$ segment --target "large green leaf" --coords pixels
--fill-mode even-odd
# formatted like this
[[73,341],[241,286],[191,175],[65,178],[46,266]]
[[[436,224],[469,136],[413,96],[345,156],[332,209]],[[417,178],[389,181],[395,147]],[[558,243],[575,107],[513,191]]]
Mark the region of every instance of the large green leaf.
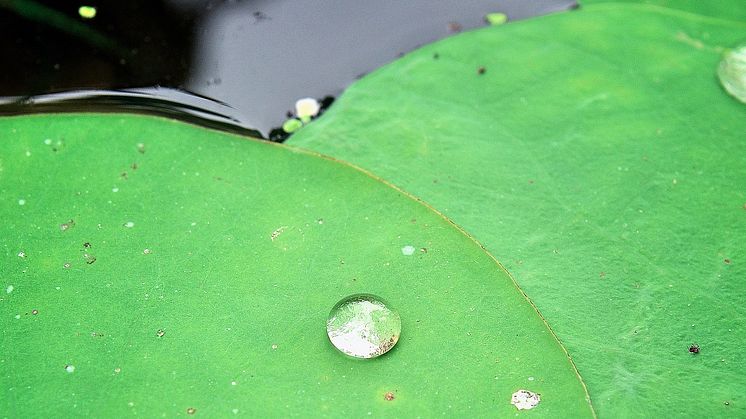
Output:
[[[374,73],[352,86],[326,115],[291,138],[290,142],[357,163],[432,204],[476,237],[505,264],[566,345],[587,385],[600,416],[638,416],[746,414],[746,307],[746,245],[746,107],[723,91],[715,74],[723,50],[746,38],[746,25],[642,5],[603,5],[467,33],[423,48]],[[702,348],[699,354],[690,353],[689,346],[696,343]]]
[[[43,115],[0,119],[0,241],[2,248],[0,311],[0,414],[10,417],[120,417],[133,414],[149,417],[193,413],[215,418],[240,413],[256,417],[275,416],[460,415],[487,416],[512,414],[511,394],[520,388],[540,392],[543,400],[532,412],[545,417],[593,416],[583,386],[561,346],[505,271],[475,242],[430,208],[352,167],[305,152],[151,117],[107,115]],[[401,314],[403,329],[398,346],[380,358],[363,361],[345,357],[329,344],[325,327],[329,310],[343,296],[369,292],[386,298]],[[402,247],[417,246],[417,254],[405,256]]]
[[746,2],[739,0],[578,0],[582,6],[600,3],[617,3],[621,4],[630,3],[637,3],[647,5],[653,7],[663,7],[681,11],[729,20],[735,20],[746,21]]

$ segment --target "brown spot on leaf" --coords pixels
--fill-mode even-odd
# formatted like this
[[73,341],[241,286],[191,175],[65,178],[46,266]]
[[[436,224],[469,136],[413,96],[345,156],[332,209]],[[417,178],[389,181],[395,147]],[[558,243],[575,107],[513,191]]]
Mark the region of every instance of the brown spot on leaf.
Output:
[[384,399],[388,401],[391,401],[395,399],[395,397],[394,393],[390,392],[386,392],[384,396]]

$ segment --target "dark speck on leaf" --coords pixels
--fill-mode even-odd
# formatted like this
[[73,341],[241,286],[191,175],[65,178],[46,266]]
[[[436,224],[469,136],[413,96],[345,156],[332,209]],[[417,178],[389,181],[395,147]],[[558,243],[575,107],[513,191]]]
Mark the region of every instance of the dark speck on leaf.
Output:
[[485,74],[486,70],[486,68],[482,66],[483,67],[479,67],[477,71],[478,74],[481,75]]
[[697,354],[700,352],[700,348],[699,345],[695,344],[693,344],[689,347],[688,351],[693,354]]
[[83,245],[84,248],[91,248],[91,243],[89,242],[85,242]]
[[728,258],[725,258],[724,261],[725,264],[730,264],[731,262],[732,261]]
[[[434,53],[433,55],[433,59],[437,59],[435,60],[439,59],[439,55],[438,53]],[[746,209],[746,204],[744,205],[745,207]]]

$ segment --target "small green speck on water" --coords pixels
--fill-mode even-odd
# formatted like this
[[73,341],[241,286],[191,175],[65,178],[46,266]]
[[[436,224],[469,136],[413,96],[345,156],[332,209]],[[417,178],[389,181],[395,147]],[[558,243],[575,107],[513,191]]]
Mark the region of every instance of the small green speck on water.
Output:
[[78,12],[81,17],[85,19],[91,19],[95,17],[97,12],[96,8],[91,6],[80,6],[78,10]]
[[300,120],[295,118],[291,118],[284,122],[282,126],[283,131],[287,133],[292,133],[296,131],[302,127],[304,123]]
[[485,15],[485,21],[490,25],[494,26],[501,25],[507,22],[508,18],[506,14],[502,13],[489,13]]

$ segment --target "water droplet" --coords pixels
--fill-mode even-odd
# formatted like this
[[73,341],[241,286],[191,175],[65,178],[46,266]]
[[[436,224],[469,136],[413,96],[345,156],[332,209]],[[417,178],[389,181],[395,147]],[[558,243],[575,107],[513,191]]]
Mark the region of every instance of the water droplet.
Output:
[[65,231],[75,226],[75,223],[72,219],[67,222],[59,225],[61,231]]
[[26,204],[26,200],[24,199],[19,199],[18,202],[19,205],[22,206]]
[[408,245],[401,248],[402,255],[409,256],[413,254],[414,254],[415,250],[414,246]]
[[70,364],[69,364],[65,366],[65,371],[69,373],[73,373],[75,370],[75,366]]
[[52,144],[52,140],[48,138],[44,140],[44,144],[46,145],[50,145]]
[[16,255],[21,258],[26,258],[26,254],[25,251],[21,251]]
[[343,299],[336,304],[330,313],[327,322],[327,333],[330,340],[337,349],[346,354],[358,358],[373,358],[381,355],[391,350],[398,340],[401,332],[401,320],[399,314],[380,298],[369,294],[356,294]]
[[539,404],[540,400],[540,394],[532,392],[528,390],[519,390],[512,394],[511,403],[513,405],[519,410],[526,410],[531,409],[535,407]]
[[126,223],[122,225],[127,228],[131,228],[135,226],[134,222],[130,221],[126,222]]
[[718,70],[718,75],[723,88],[731,95],[740,101],[746,104],[746,45],[742,45],[731,50],[726,51],[720,63]]
[[9,294],[14,290],[14,286],[12,285],[8,285],[6,289],[6,293]]
[[113,192],[115,193],[119,191],[119,188],[118,187],[114,187],[113,189],[112,187],[112,192]]
[[236,408],[232,409],[232,411],[235,415],[236,414],[239,412],[239,409],[234,409]]
[[232,381],[231,384],[232,386],[236,386],[237,384],[237,382],[236,381]]
[[119,374],[121,372],[121,368],[118,367],[114,369],[114,373]]
[[20,319],[21,317],[20,313],[19,315],[18,313],[16,316],[15,314],[15,319]]
[[276,344],[272,344],[271,347],[274,351],[275,350],[278,348],[278,345]]
[[90,265],[91,264],[92,264],[96,261],[96,257],[90,254],[86,253],[84,253],[83,257],[86,263]]
[[33,314],[31,315],[36,315],[40,312],[36,309],[33,309],[31,313]]
[[63,264],[63,268],[65,269],[69,269],[71,266],[72,265],[68,262],[67,262]]
[[165,331],[163,329],[159,329],[156,333],[156,336],[160,338],[164,336],[165,335]]
[[151,250],[147,248],[146,247],[143,251],[143,254],[147,255],[151,253]]
[[186,412],[187,414],[192,415],[196,413],[196,409],[192,407],[191,407],[186,410]]
[[535,378],[531,376],[529,378],[528,376],[528,381],[534,381]]

